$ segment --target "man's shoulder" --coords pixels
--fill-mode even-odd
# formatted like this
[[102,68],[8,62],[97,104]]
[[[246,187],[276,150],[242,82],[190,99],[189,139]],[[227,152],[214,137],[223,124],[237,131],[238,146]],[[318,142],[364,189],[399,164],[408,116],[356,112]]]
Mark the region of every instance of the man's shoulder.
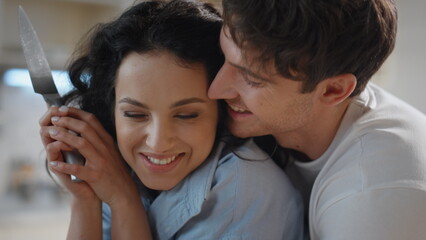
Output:
[[405,127],[411,128],[424,129],[420,124],[426,124],[426,115],[402,100],[378,86],[370,83],[362,93],[358,96],[353,98],[351,106],[348,109],[349,112],[358,112],[354,124],[363,127],[378,127],[376,126],[389,127],[400,126],[401,124]]
[[[310,201],[310,215],[311,229],[318,229],[320,225],[333,225],[340,223],[349,229],[351,225],[358,230],[364,229],[375,222],[368,219],[375,218],[385,229],[394,224],[383,224],[394,217],[386,213],[393,212],[404,215],[409,209],[416,216],[426,217],[426,213],[422,211],[416,215],[414,208],[421,208],[426,198],[426,151],[423,146],[426,142],[426,137],[422,140],[413,138],[408,131],[383,125],[382,128],[376,127],[370,127],[371,131],[367,131],[348,142],[345,147],[331,154],[327,162],[321,170],[315,182]],[[399,220],[394,223],[401,223],[405,222]],[[321,216],[322,222],[318,222]]]
[[426,143],[426,116],[422,113],[378,87],[374,85],[367,87],[365,91],[359,96],[349,108],[342,122],[342,126],[330,147],[324,155],[328,162],[346,158],[356,160],[364,159],[364,162],[386,160],[386,165],[390,165],[393,158],[397,163],[401,159],[406,159],[405,163],[411,159],[421,159],[426,161],[426,150],[421,150]]
[[[338,133],[332,144],[320,160],[324,163],[315,181],[313,192],[313,197],[319,197],[314,201],[319,201],[323,206],[356,193],[376,189],[402,187],[411,188],[417,186],[426,189],[426,164],[426,148],[426,119],[425,115],[376,86],[368,86],[366,90],[359,96],[348,110],[343,123],[344,127]],[[413,181],[417,183],[412,186]],[[321,192],[321,197],[317,195]]]
[[372,121],[353,129],[352,132],[346,134],[332,150],[331,148],[326,156],[326,162],[317,176],[312,193],[313,200],[316,206],[330,206],[335,203],[352,196],[380,190],[380,192],[386,192],[386,189],[416,189],[422,191],[426,191],[426,164],[426,150],[424,146],[426,143],[426,130],[407,126],[404,122],[383,120],[381,121]]

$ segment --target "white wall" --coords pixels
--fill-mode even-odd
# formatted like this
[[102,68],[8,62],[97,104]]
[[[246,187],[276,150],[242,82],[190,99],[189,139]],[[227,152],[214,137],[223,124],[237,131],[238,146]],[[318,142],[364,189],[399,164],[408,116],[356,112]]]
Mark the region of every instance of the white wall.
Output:
[[44,160],[43,147],[38,132],[38,120],[46,110],[46,107],[41,96],[32,92],[32,89],[28,89],[12,87],[6,87],[4,86],[0,88],[0,108],[2,115],[2,125],[0,125],[0,198],[6,192],[7,188],[11,184],[10,180],[12,167],[12,163],[21,161],[33,165],[34,169],[34,179],[40,179],[39,175],[44,175],[41,179],[46,179],[47,175],[44,169]]
[[[0,56],[2,56],[2,41],[3,37],[2,37],[4,34],[5,33],[4,28],[2,23],[0,22]],[[3,7],[4,3],[4,0],[0,0],[0,20],[1,22],[1,16],[5,15],[4,14],[4,5]],[[1,75],[1,70],[0,73]]]
[[17,11],[19,4],[23,7],[31,21],[39,37],[49,62],[52,68],[63,68],[75,46],[83,35],[93,26],[97,23],[108,21],[117,16],[121,8],[108,4],[102,5],[91,3],[85,3],[75,0],[18,0],[2,0],[4,12],[0,13],[0,26],[3,30],[0,35],[0,47],[3,53],[0,57],[0,64],[11,66],[25,66],[25,62],[23,58],[20,44]]
[[426,0],[397,0],[398,14],[398,31],[396,47],[393,53],[379,73],[377,81],[383,87],[414,106],[423,112],[426,113],[426,32]]

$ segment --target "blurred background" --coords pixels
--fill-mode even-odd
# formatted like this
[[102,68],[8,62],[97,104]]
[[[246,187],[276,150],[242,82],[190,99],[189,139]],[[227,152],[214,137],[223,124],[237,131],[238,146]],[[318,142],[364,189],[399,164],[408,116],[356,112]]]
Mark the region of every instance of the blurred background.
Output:
[[[54,77],[59,86],[66,76],[62,71],[69,57],[78,41],[94,24],[111,20],[124,10],[133,4],[134,0],[0,0],[0,236],[0,240],[47,239],[65,239],[69,217],[68,197],[66,193],[57,188],[46,172],[44,165],[44,155],[38,133],[38,120],[46,109],[42,97],[33,93],[20,44],[18,26],[17,9],[19,5],[23,6],[38,33],[51,67],[55,72]],[[426,0],[397,0],[399,11],[399,28],[396,49],[379,72],[374,77],[373,81],[404,100],[426,113],[426,77],[426,29],[424,25],[426,21]],[[221,0],[211,0],[219,8]]]

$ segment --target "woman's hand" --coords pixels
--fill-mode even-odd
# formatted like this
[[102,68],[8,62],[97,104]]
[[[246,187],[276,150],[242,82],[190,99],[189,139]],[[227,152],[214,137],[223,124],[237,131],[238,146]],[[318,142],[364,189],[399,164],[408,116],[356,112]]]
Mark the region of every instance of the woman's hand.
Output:
[[[84,195],[85,199],[89,196],[87,187],[91,188],[97,197],[111,206],[122,203],[129,200],[140,201],[136,187],[122,158],[118,151],[113,139],[106,131],[93,114],[74,108],[62,107],[58,108],[52,106],[40,121],[42,141],[47,151],[49,165],[52,170],[75,196],[80,197]],[[85,157],[86,161],[84,166],[65,163],[60,151],[70,151],[77,150]],[[70,181],[68,175],[73,175],[84,181],[83,183],[75,183]]]
[[[51,122],[52,117],[59,114],[57,113],[61,111],[56,107],[50,107],[46,113],[42,117],[39,122],[40,126],[40,134],[44,147],[46,151],[47,162],[50,166],[52,164],[54,165],[61,162],[64,162],[62,151],[71,151],[74,149],[66,144],[62,142],[56,140],[50,137],[50,134],[59,131],[67,131],[64,129],[55,128]],[[95,193],[92,189],[87,183],[83,182],[76,183],[71,181],[70,175],[55,170],[52,166],[50,169],[57,177],[65,188],[67,188],[74,198],[74,201],[99,201],[99,199]]]
[[[79,239],[83,236],[88,236],[88,239],[100,239],[102,231],[101,216],[99,201],[85,201],[92,197],[97,198],[108,204],[113,212],[111,222],[111,233],[113,238],[122,239],[151,239],[149,224],[135,184],[113,140],[93,114],[75,108],[61,107],[51,107],[45,115],[40,119],[42,141],[47,151],[49,165],[52,170],[72,193],[75,197],[73,203],[70,227],[68,239]],[[86,161],[84,166],[65,163],[61,151],[70,151],[77,150],[82,154]],[[71,181],[69,175],[74,175],[85,182],[76,183]]]

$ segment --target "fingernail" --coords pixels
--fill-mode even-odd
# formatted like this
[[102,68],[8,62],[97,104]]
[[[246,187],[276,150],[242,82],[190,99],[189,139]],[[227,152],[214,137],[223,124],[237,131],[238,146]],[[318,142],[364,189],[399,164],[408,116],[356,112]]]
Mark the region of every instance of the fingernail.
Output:
[[61,106],[58,110],[61,112],[67,112],[68,111],[68,107],[66,106]]
[[52,116],[54,117],[51,117],[51,121],[54,122],[55,122],[59,121],[60,117],[56,116]]
[[54,166],[58,166],[58,162],[56,161],[50,161],[49,164],[50,165],[56,167]]
[[49,131],[48,131],[51,136],[54,136],[58,134],[58,131],[54,129],[49,129]]

